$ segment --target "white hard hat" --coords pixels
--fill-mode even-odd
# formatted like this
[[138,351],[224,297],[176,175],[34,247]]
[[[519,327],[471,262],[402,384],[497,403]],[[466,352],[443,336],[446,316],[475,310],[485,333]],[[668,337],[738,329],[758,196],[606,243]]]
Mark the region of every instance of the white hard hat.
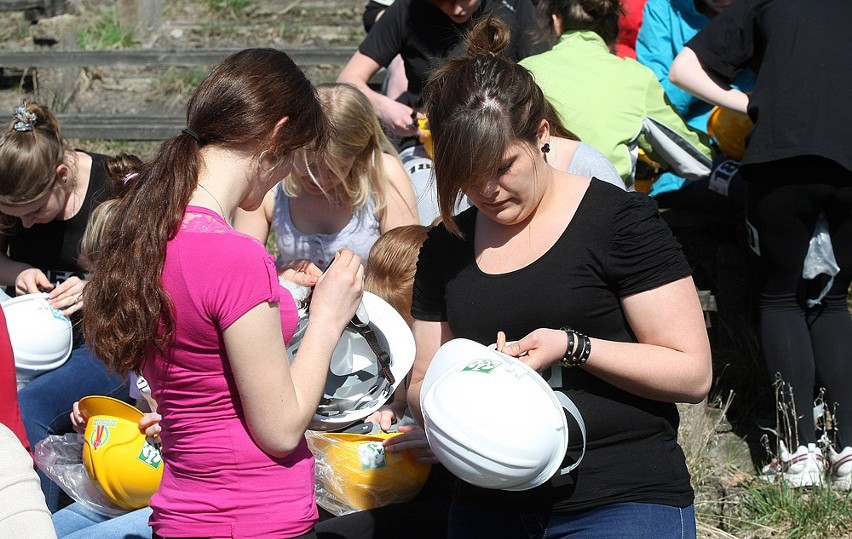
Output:
[[35,293],[15,297],[4,301],[0,305],[5,313],[9,335],[15,360],[17,378],[19,382],[25,382],[44,372],[54,369],[62,365],[70,356],[73,345],[72,326],[70,320],[59,311],[50,305],[47,293]]
[[[407,375],[414,361],[415,349],[414,338],[405,320],[386,302],[372,293],[364,292],[361,304],[367,314],[361,314],[362,320],[368,323],[350,323],[339,340],[333,354],[322,399],[309,429],[322,431],[339,430],[367,417],[384,404]],[[295,357],[310,319],[309,311],[300,320],[298,329],[287,348],[290,355]]]
[[[420,395],[426,435],[431,449],[440,462],[456,476],[476,486],[514,491],[528,490],[546,482],[558,472],[565,475],[579,465],[585,452],[585,426],[578,409],[563,393],[553,391],[540,375],[522,361],[467,339],[454,339],[441,346],[436,353],[425,376]],[[563,409],[567,410],[578,424],[583,438],[583,452],[574,463],[560,470],[568,445],[568,425]]]

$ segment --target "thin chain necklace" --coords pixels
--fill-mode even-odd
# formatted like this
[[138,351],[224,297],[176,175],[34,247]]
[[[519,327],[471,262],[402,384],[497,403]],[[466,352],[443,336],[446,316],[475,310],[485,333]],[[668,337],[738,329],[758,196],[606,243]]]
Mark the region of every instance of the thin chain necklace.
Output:
[[226,215],[226,213],[216,197],[202,184],[199,182],[197,185],[203,189],[214,201],[217,205],[220,210],[222,218],[224,219],[229,226],[233,226],[231,222]]

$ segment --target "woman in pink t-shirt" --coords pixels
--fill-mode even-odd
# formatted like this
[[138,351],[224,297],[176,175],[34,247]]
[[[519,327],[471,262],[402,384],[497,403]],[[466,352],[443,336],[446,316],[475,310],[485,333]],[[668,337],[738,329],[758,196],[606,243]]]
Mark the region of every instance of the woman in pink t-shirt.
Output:
[[235,209],[255,210],[268,190],[291,171],[294,152],[305,147],[322,147],[326,137],[326,122],[314,88],[286,54],[272,49],[246,49],[227,58],[206,77],[188,103],[186,130],[166,142],[127,185],[105,227],[98,251],[92,254],[94,276],[86,291],[85,333],[100,358],[117,373],[143,372],[162,416],[162,450],[166,466],[160,488],[151,501],[154,537],[314,537],[315,507],[313,460],[303,435],[319,403],[334,346],[361,299],[363,270],[359,257],[343,249],[322,276],[289,271],[290,278],[314,287],[310,323],[296,358],[290,363],[284,346],[296,329],[297,313],[293,299],[279,284],[273,261],[260,242],[230,228]]

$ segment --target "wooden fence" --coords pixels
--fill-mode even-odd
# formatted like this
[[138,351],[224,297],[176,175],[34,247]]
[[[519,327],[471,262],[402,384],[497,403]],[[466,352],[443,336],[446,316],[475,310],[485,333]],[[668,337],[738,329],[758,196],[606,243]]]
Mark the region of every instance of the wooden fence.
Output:
[[0,12],[15,11],[24,11],[28,20],[35,20],[42,17],[58,15],[64,11],[66,0],[0,0]]
[[[121,68],[127,67],[162,66],[211,66],[240,49],[159,50],[143,49],[107,51],[54,50],[48,51],[0,51],[0,67],[24,69],[41,68],[63,68],[89,66],[97,66]],[[70,138],[140,141],[155,141],[167,139],[179,132],[185,122],[182,116],[168,115],[153,115],[143,116],[88,114],[58,114],[64,135]],[[343,66],[354,52],[354,48],[332,47],[328,48],[291,48],[285,49],[295,63],[303,67],[322,65]],[[382,79],[383,73],[379,73],[373,82],[377,83]]]

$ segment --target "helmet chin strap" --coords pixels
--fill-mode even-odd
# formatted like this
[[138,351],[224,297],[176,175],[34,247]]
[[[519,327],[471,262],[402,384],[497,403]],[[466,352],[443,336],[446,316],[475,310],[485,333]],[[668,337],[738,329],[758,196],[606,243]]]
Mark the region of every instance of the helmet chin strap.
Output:
[[379,342],[371,323],[367,323],[362,325],[360,320],[353,318],[348,327],[355,331],[363,337],[369,346],[372,352],[376,355],[382,374],[389,384],[393,385],[395,382],[395,378],[391,371],[390,367],[391,361],[390,354],[382,348]]

